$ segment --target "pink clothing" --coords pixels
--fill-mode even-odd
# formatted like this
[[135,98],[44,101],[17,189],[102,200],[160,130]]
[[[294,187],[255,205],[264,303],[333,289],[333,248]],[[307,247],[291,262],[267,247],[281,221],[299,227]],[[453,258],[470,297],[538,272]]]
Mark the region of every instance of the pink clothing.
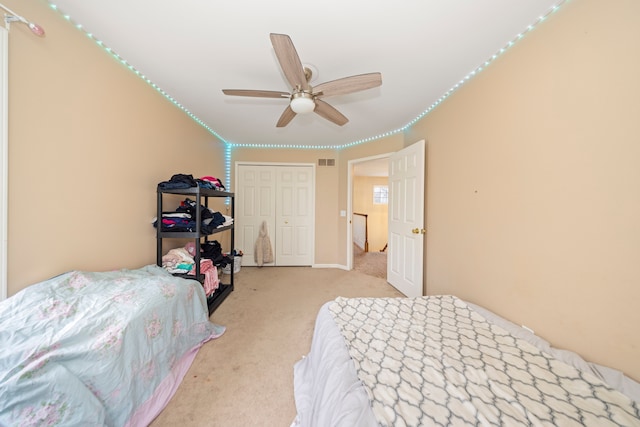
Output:
[[193,242],[188,242],[184,247],[191,256],[195,256],[196,252],[196,244]]
[[[219,286],[220,280],[219,282],[217,267],[213,265],[212,259],[200,259],[200,267],[201,273],[205,276],[203,285],[206,296],[210,296]],[[195,275],[195,266],[190,270],[189,274]]]

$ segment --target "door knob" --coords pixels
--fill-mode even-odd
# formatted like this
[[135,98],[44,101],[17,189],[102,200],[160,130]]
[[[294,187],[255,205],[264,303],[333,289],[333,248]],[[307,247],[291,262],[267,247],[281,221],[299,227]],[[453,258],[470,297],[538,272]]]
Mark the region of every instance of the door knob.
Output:
[[415,228],[413,230],[412,228],[412,233],[415,234],[424,234],[426,233],[426,229],[422,228],[423,229]]

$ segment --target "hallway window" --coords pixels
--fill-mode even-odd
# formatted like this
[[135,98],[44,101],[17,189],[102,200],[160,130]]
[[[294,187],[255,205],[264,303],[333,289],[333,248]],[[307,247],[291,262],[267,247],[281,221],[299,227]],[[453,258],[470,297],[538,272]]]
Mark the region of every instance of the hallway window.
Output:
[[376,204],[388,204],[388,186],[374,185],[373,188],[373,203]]

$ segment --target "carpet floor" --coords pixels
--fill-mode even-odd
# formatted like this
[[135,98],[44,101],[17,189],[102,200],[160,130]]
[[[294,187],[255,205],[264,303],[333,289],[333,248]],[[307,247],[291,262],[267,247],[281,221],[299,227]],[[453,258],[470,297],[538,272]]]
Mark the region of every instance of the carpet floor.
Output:
[[187,427],[206,426],[233,427],[240,426],[285,427],[290,425],[296,414],[293,391],[293,365],[309,352],[316,316],[321,305],[338,297],[397,297],[402,295],[384,280],[356,271],[333,269],[316,269],[308,267],[243,267],[234,277],[234,290],[213,314],[210,320],[227,328],[223,336],[207,343],[202,347],[175,395],[164,410],[152,423],[152,427]]
[[355,244],[353,246],[353,266],[354,270],[376,277],[386,279],[387,275],[387,252],[366,252]]

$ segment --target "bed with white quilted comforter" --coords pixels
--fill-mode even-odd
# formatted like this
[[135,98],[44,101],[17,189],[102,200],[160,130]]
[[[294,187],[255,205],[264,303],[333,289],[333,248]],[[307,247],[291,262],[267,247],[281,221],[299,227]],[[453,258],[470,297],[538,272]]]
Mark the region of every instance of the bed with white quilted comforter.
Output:
[[619,372],[586,362],[574,353],[552,348],[546,341],[483,309],[452,296],[434,296],[417,298],[339,298],[324,305],[318,315],[310,353],[294,366],[294,386],[297,415],[292,426],[463,426],[640,426],[639,386]]

